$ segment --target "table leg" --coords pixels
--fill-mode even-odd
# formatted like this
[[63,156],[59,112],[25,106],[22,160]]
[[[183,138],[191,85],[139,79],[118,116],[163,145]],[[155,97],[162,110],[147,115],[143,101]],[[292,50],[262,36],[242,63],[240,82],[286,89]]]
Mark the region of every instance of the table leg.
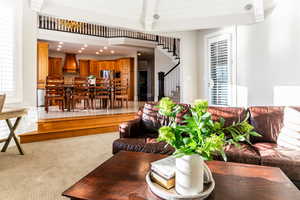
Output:
[[12,125],[10,120],[8,119],[6,119],[6,122],[9,128],[10,132],[9,136],[4,145],[1,151],[1,152],[5,152],[6,151],[9,144],[12,138],[13,138],[19,151],[21,155],[24,155],[24,152],[15,134],[15,130],[16,130],[22,117],[18,117],[16,120],[15,124],[13,125]]

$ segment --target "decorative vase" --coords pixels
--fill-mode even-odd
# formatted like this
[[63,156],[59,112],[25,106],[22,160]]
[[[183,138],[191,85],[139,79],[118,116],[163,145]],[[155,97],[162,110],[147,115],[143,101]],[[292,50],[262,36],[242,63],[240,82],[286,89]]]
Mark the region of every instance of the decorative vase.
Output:
[[193,195],[201,193],[203,191],[204,177],[204,164],[203,160],[201,156],[197,154],[192,154],[194,155],[186,155],[179,158],[176,158],[176,168],[175,185],[176,192],[182,195]]

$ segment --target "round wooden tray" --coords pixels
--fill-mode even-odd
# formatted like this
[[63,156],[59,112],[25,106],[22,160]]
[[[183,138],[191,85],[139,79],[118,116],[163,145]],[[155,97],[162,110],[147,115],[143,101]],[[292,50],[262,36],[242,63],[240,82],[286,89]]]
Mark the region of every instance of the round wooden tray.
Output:
[[205,168],[204,172],[206,177],[208,177],[208,180],[205,181],[204,188],[203,192],[195,195],[181,195],[176,192],[175,188],[168,190],[162,187],[151,180],[149,171],[146,176],[146,181],[152,192],[159,197],[164,199],[171,200],[202,200],[208,197],[213,190],[215,186],[215,182],[214,179],[213,179],[210,171],[206,164],[205,163]]

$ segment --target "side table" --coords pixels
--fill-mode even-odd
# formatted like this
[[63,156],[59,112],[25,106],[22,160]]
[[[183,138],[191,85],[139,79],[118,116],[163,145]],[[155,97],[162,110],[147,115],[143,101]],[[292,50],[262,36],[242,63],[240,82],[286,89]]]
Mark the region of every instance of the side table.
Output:
[[[0,112],[0,120],[5,120],[8,127],[10,131],[10,133],[7,139],[4,139],[0,140],[0,144],[1,142],[5,142],[5,143],[1,151],[1,152],[5,152],[12,138],[13,138],[19,151],[21,155],[24,155],[24,152],[15,133],[15,131],[17,128],[22,117],[23,116],[27,114],[27,110],[24,108],[20,108],[22,109],[11,109],[5,110],[2,112]],[[16,120],[14,124],[10,123],[12,118],[16,118]]]

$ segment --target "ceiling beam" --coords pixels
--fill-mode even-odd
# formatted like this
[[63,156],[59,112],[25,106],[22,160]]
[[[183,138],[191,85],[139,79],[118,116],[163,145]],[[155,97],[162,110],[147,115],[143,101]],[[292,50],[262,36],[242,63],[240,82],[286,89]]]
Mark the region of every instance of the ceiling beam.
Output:
[[30,6],[33,11],[40,12],[43,5],[44,4],[44,0],[30,0]]
[[158,3],[159,0],[144,0],[143,3],[143,14],[142,19],[144,26],[145,30],[149,30],[148,31],[152,30],[154,22],[155,22],[154,17],[155,13],[156,14]]
[[254,14],[255,23],[256,22],[260,22],[264,21],[265,17],[264,11],[264,7],[263,0],[253,0]]

